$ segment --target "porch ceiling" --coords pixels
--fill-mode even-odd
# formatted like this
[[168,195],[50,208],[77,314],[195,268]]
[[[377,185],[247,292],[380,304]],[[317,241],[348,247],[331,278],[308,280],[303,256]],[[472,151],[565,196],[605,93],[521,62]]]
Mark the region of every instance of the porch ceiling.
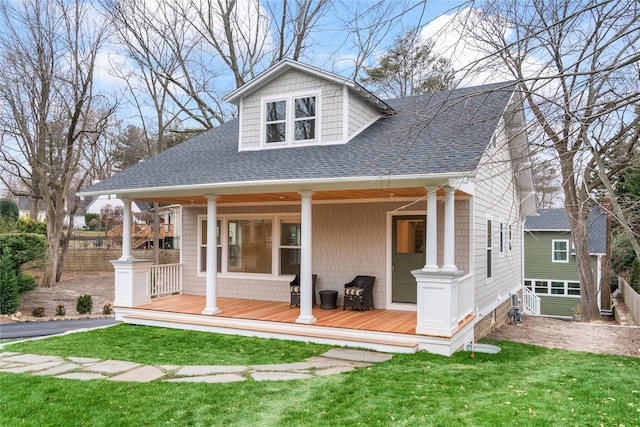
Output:
[[[426,190],[422,187],[408,188],[369,189],[347,190],[321,191],[314,192],[313,201],[336,201],[351,200],[374,199],[403,199],[420,198],[426,196]],[[218,204],[274,203],[277,202],[300,202],[301,198],[300,194],[293,192],[276,192],[274,193],[263,193],[220,195],[217,201]],[[185,205],[196,204],[207,204],[207,199],[203,196],[170,196],[166,197],[157,196],[153,197],[134,197],[135,200],[154,202],[162,202]],[[439,197],[444,195],[444,192],[441,188],[437,193]],[[462,195],[467,193],[457,190],[455,195]]]

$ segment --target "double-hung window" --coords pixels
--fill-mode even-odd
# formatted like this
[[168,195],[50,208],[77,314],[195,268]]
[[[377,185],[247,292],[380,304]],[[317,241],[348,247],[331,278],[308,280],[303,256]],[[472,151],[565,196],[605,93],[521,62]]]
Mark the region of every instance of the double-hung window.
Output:
[[264,139],[265,144],[283,145],[301,142],[308,142],[315,141],[317,137],[317,96],[291,96],[286,98],[266,101],[264,105],[265,130]]
[[492,220],[487,220],[486,233],[487,242],[486,251],[486,276],[487,280],[492,279],[492,252],[493,248],[492,235]]
[[[202,273],[206,272],[207,239],[207,230],[208,224],[206,219],[200,220],[199,241],[199,249],[198,258],[199,272]],[[217,257],[217,271],[220,272],[221,270],[221,252],[220,227],[220,221],[216,221],[216,235]]]
[[568,258],[569,250],[569,240],[552,240],[552,262],[566,263],[569,262],[569,256]]

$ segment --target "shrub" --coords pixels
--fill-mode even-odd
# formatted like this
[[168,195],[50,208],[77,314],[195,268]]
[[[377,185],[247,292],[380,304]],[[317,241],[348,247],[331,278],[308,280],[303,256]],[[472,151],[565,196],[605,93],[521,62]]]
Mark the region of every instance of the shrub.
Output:
[[42,235],[47,235],[47,227],[45,222],[37,221],[31,218],[20,218],[16,224],[18,230],[22,233],[30,233]]
[[0,216],[8,221],[17,221],[19,217],[19,209],[17,204],[14,200],[6,198],[2,198],[4,199],[0,199]]
[[32,310],[32,315],[35,317],[44,317],[45,315],[45,311],[44,307],[40,306],[37,307]]
[[83,314],[90,313],[93,305],[91,296],[87,294],[84,294],[79,297],[77,301],[76,310],[79,314]]
[[93,230],[99,223],[99,218],[100,218],[99,214],[95,213],[85,213],[84,220],[85,218],[85,225],[91,229]]
[[25,263],[45,256],[47,245],[46,237],[40,234],[30,233],[22,233],[20,234],[0,234],[0,256],[8,252],[11,256],[16,269]]
[[66,314],[66,310],[64,304],[58,304],[56,307],[56,315],[59,316],[63,316]]
[[30,274],[18,273],[18,286],[20,294],[36,289],[38,286],[34,276]]
[[18,281],[17,271],[11,257],[7,252],[0,257],[0,314],[11,314],[16,312],[20,303],[20,295]]
[[630,283],[629,283],[632,289],[633,289],[638,293],[640,293],[640,258],[636,258],[633,262],[633,265],[631,270]]
[[103,310],[102,311],[103,315],[110,315],[114,312],[113,311],[111,304],[108,304],[108,303],[103,306]]

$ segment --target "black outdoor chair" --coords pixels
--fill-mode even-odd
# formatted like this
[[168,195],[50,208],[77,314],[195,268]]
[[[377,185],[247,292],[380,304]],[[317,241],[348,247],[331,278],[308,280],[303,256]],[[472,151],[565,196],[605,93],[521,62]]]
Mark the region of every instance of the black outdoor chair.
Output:
[[[299,275],[296,275],[294,279],[290,283],[290,309],[294,306],[300,306],[300,280]],[[312,274],[312,303],[314,307],[316,304],[316,288],[317,274]]]
[[373,292],[372,292],[375,280],[375,276],[362,276],[360,275],[355,277],[352,281],[344,285],[344,293],[343,312],[348,307],[354,308],[360,311],[374,309]]

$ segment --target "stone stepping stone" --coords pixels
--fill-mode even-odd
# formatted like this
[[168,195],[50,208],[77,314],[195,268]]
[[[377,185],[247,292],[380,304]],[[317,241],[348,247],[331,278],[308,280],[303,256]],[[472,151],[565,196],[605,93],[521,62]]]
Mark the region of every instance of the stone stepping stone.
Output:
[[39,376],[52,375],[56,375],[75,370],[81,368],[81,366],[73,363],[66,363],[46,370],[40,371],[33,373],[33,375]]
[[100,362],[90,366],[83,368],[88,371],[106,373],[113,374],[131,370],[141,365],[139,363],[122,361],[112,360],[108,360],[106,361]]
[[234,373],[242,372],[248,369],[244,366],[240,366],[238,365],[234,366],[212,365],[195,365],[191,366],[185,366],[180,368],[174,375],[181,376],[199,376],[215,374]]
[[101,359],[84,357],[68,357],[67,359],[70,361],[74,363],[83,364],[89,364],[96,363],[101,361]]
[[309,363],[305,362],[296,362],[294,363],[281,364],[263,365],[257,365],[251,366],[251,369],[258,371],[285,371],[304,370],[308,370],[312,367]]
[[48,362],[55,360],[62,361],[62,359],[57,356],[47,356],[31,354],[17,354],[12,356],[6,357],[3,361],[7,362],[11,362],[29,364],[36,364]]
[[334,367],[323,369],[317,370],[315,371],[315,375],[320,376],[325,376],[343,373],[349,372],[355,370],[355,367],[345,366],[337,366],[339,367]]
[[108,378],[100,374],[92,373],[77,372],[75,373],[69,373],[56,376],[56,378],[68,379],[81,380],[105,379]]
[[343,360],[324,357],[319,356],[317,357],[312,357],[307,359],[307,362],[315,368],[325,368],[341,366],[358,367],[367,367],[371,366],[371,363],[359,362],[347,360]]
[[379,363],[387,361],[392,358],[392,354],[350,349],[340,348],[334,348],[321,355],[330,358],[347,360],[359,362]]
[[164,377],[165,373],[161,370],[155,367],[151,366],[143,366],[113,377],[109,378],[109,380],[114,381],[144,382],[147,382],[155,380],[159,378]]

